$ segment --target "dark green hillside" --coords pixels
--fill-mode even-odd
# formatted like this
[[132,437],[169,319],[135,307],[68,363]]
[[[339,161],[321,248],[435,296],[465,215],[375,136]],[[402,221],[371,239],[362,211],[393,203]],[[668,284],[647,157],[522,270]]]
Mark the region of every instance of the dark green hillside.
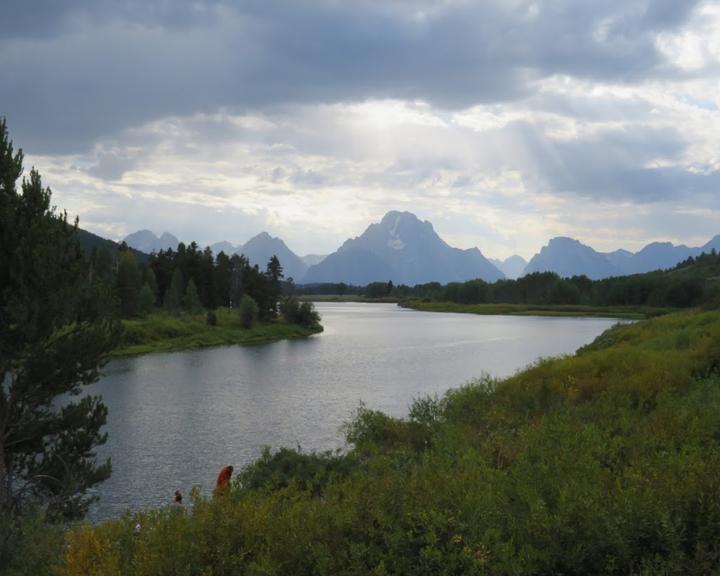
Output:
[[269,453],[241,473],[230,494],[211,500],[195,495],[193,510],[181,516],[162,509],[94,526],[81,526],[68,533],[57,573],[66,576],[81,574],[267,574],[326,575],[345,574],[511,574],[515,575],[556,574],[712,574],[720,567],[720,311],[688,311],[611,329],[574,356],[545,360],[506,380],[481,379],[438,398],[417,399],[405,420],[361,408],[345,429],[353,449],[344,454],[306,454],[292,449]]
[[102,237],[82,229],[78,228],[76,233],[76,237],[83,251],[89,255],[95,250],[106,249],[109,253],[114,254],[122,250],[128,250],[134,255],[137,262],[143,264],[148,264],[150,256],[149,255],[129,247],[124,247],[120,244],[114,241]]

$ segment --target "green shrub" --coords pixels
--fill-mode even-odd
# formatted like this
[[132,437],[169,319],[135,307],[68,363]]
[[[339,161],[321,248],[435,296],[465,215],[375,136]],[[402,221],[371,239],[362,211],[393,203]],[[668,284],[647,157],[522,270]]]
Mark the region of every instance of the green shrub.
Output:
[[244,328],[251,328],[258,318],[259,308],[254,299],[250,295],[244,294],[241,299],[238,306],[241,323]]
[[312,328],[320,325],[320,317],[314,307],[313,302],[299,302],[295,297],[287,297],[280,303],[280,312],[286,321],[295,324]]
[[54,574],[54,566],[59,560],[62,548],[64,535],[62,526],[45,521],[42,515],[28,512],[14,517],[0,516],[0,573],[6,576],[41,576]]

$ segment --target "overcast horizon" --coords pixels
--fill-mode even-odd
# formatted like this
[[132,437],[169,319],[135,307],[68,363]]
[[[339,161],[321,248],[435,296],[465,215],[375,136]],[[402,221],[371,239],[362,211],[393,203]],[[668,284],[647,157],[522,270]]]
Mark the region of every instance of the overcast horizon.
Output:
[[293,0],[237,2],[32,0],[3,7],[0,38],[0,116],[6,116],[13,144],[24,149],[26,171],[34,164],[53,191],[53,204],[80,218],[83,229],[117,240],[142,228],[205,244],[225,240],[238,244],[263,231],[282,238],[297,254],[328,254],[391,210],[407,210],[432,223],[442,239],[459,248],[478,247],[487,257],[532,256],[553,236],[571,236],[603,253],[620,248],[636,251],[654,240],[699,247],[720,232],[720,1],[489,0],[484,2],[412,0]]

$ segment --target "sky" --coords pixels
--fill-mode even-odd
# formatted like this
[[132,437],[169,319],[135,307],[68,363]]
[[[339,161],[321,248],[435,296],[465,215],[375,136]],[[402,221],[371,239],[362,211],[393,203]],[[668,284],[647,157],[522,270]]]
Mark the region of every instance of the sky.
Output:
[[464,248],[477,246],[487,256],[504,258],[516,253],[529,258],[553,236],[571,236],[602,251],[639,248],[657,239],[700,246],[720,231],[720,1],[670,0],[206,0],[27,0],[3,3],[0,21],[0,116],[5,116],[15,145],[24,149],[26,170],[35,165],[53,192],[53,203],[80,218],[81,227],[115,240],[139,229],[173,233],[184,241],[241,243],[263,230],[281,236],[296,253],[328,254],[390,210],[408,210],[429,221],[449,244]]

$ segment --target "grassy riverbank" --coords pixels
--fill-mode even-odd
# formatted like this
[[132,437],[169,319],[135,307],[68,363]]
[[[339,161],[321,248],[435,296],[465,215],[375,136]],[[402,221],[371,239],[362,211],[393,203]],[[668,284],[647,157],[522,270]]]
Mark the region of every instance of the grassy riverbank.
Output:
[[370,297],[359,295],[303,295],[298,297],[298,300],[312,302],[342,302],[377,303],[396,303],[400,301],[399,297],[390,296],[380,297]]
[[720,571],[720,355],[720,312],[686,311],[613,328],[574,355],[541,361],[507,380],[483,378],[437,398],[417,399],[405,420],[360,408],[345,430],[353,449],[343,454],[309,454],[290,449],[269,453],[239,473],[230,493],[215,499],[194,495],[192,509],[182,515],[163,508],[92,526],[79,526],[68,532],[53,561],[58,576],[89,574],[264,574],[268,575],[419,574],[535,575],[540,574],[677,574],[704,575]]
[[599,306],[577,305],[544,305],[522,304],[461,304],[453,302],[431,302],[412,299],[400,301],[400,306],[417,310],[435,312],[463,313],[483,315],[512,315],[535,316],[576,317],[604,317],[634,319],[641,319],[658,316],[672,312],[675,309],[640,306]]
[[165,313],[154,314],[142,319],[123,320],[124,334],[121,346],[112,353],[115,358],[156,352],[168,352],[223,345],[252,345],[287,339],[302,338],[322,331],[322,327],[307,327],[282,321],[256,323],[250,328],[243,328],[238,312],[226,309],[216,310],[217,325],[211,326],[207,322],[205,313],[194,315],[189,314],[173,315]]

